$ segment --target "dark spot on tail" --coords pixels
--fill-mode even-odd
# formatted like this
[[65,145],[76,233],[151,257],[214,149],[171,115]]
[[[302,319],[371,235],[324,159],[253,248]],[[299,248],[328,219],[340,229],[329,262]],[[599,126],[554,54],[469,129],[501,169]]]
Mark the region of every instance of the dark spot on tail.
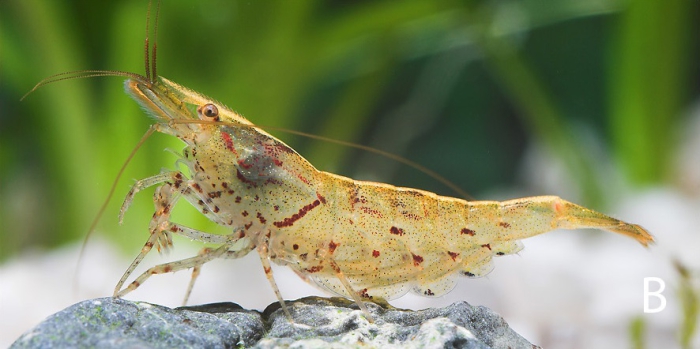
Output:
[[431,289],[428,289],[424,291],[424,295],[429,296],[433,296],[435,295],[432,291]]
[[297,244],[293,244],[293,250],[298,250],[299,249],[299,245]]

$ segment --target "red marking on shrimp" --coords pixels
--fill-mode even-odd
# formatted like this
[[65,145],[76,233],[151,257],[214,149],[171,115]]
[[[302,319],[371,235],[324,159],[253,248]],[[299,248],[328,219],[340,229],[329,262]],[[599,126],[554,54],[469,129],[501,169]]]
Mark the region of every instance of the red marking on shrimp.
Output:
[[481,247],[488,248],[490,251],[491,249],[491,248],[490,244],[483,244],[485,245],[481,245]]
[[403,236],[404,234],[404,230],[400,228],[398,228],[394,226],[393,225],[390,229],[390,233],[396,235]]
[[334,243],[336,242],[332,241],[329,244],[329,252],[332,254],[339,245],[339,243]]
[[240,181],[249,185],[252,187],[257,187],[257,183],[248,179],[237,169],[237,177]]
[[412,255],[414,266],[419,266],[424,260],[422,256],[411,253]]
[[245,160],[241,159],[238,160],[238,165],[245,169],[249,169],[254,165],[252,164],[246,163]]
[[321,271],[323,268],[323,266],[314,266],[310,268],[305,268],[305,272],[306,271],[310,273],[315,273]]
[[363,206],[359,208],[359,209],[365,213],[378,218],[383,218],[383,216],[379,210],[370,208],[370,207]]
[[233,141],[231,137],[228,133],[222,131],[221,136],[223,138],[224,142],[225,145],[228,150],[235,154],[237,153],[234,147],[234,145]]
[[368,290],[366,287],[358,292],[361,297],[367,299],[372,299],[373,297],[368,294]]
[[320,200],[315,200],[315,201],[301,208],[298,213],[295,214],[290,217],[285,218],[284,220],[280,221],[273,222],[274,225],[279,228],[291,226],[293,225],[293,223],[305,216],[309,211],[320,205]]
[[456,261],[456,259],[459,255],[459,253],[448,251],[447,253],[449,254],[453,261]]
[[374,258],[378,258],[380,255],[380,251],[376,250],[373,250],[372,255]]
[[462,235],[463,234],[464,234],[468,235],[473,236],[475,235],[475,231],[470,229],[464,228],[460,231]]

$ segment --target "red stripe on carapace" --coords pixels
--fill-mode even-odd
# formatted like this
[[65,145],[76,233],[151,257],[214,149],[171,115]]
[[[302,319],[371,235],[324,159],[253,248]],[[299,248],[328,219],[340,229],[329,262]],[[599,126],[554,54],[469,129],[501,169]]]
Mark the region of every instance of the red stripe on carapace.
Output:
[[234,153],[235,155],[236,151],[234,147],[233,141],[231,137],[228,133],[222,131],[221,136],[227,149],[233,153]]
[[323,196],[318,193],[317,194],[317,198],[322,202],[320,203],[326,204],[326,200],[324,196]]
[[288,217],[281,221],[273,222],[274,225],[279,228],[291,226],[298,220],[305,216],[309,211],[320,205],[320,200],[315,200],[315,201],[301,208],[298,213],[295,214],[290,217]]

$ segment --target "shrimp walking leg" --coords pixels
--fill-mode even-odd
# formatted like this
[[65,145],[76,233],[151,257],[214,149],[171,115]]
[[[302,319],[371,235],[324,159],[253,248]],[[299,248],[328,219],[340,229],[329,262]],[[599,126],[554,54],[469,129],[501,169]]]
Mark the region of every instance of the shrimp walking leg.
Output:
[[269,243],[268,238],[264,237],[262,242],[257,246],[257,250],[263,266],[265,274],[272,287],[275,294],[283,310],[290,322],[293,320],[289,311],[278,287],[274,279],[270,262]]
[[[206,242],[219,239],[215,235],[199,232],[170,222],[171,209],[183,194],[189,201],[199,201],[199,195],[189,187],[194,184],[189,180],[185,183],[185,177],[180,171],[172,171],[159,174],[136,182],[128,194],[120,212],[120,219],[131,203],[135,194],[146,188],[157,184],[165,183],[155,190],[153,202],[156,210],[149,225],[150,235],[140,252],[127,269],[115,287],[115,295],[120,291],[126,280],[155,245],[158,251],[169,248],[172,244],[171,231],[187,236],[191,234],[191,238]],[[218,216],[211,214],[212,219],[221,220]]]
[[189,258],[173,262],[158,265],[147,270],[138,277],[124,289],[115,293],[114,297],[121,297],[135,290],[148,279],[151,275],[173,272],[185,269],[194,268],[217,258],[226,252],[230,248],[230,244],[225,244],[215,249],[209,250],[194,257]]
[[127,194],[120,210],[119,215],[119,221],[121,225],[124,215],[130,206],[136,194],[142,190],[155,185],[167,182],[174,182],[183,177],[182,173],[178,171],[174,171],[170,172],[165,172],[140,180],[135,183]]
[[[202,265],[207,261],[201,263],[194,266],[191,277],[183,302],[183,306],[186,305],[190,296],[195,283],[200,274]],[[246,255],[254,249],[254,245],[248,244],[244,249],[232,251],[230,250],[218,257],[220,258],[229,259],[235,259],[240,258]],[[203,248],[197,255],[206,255],[211,253],[216,249],[212,248]]]
[[[150,235],[140,252],[124,273],[115,288],[115,295],[119,293],[126,280],[143,259],[151,250],[155,244],[159,251],[163,248],[167,248],[172,245],[172,238],[169,230],[165,230],[169,222],[171,208],[177,201],[186,188],[180,188],[173,191],[174,187],[171,183],[167,183],[158,187],[154,195],[154,203],[156,210],[149,226]],[[134,193],[140,190],[139,184],[144,182],[139,181],[134,187]],[[124,204],[127,206],[132,196],[130,194]],[[145,180],[153,179],[160,176],[155,176]]]

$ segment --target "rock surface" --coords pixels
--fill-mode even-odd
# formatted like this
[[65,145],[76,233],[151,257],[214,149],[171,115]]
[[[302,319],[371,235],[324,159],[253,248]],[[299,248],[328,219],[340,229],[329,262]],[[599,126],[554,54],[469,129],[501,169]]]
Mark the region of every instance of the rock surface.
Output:
[[286,347],[305,348],[386,347],[417,348],[537,348],[513,331],[501,317],[487,308],[459,302],[443,308],[414,311],[397,309],[386,305],[366,304],[375,321],[370,323],[354,303],[342,298],[329,298],[309,297],[287,303],[294,321],[290,323],[276,302],[261,312],[243,309],[235,303],[221,303],[172,309],[147,303],[108,298],[83,301],[51,316],[15,341],[11,348],[91,347],[108,348],[222,348],[245,347],[270,348]]

